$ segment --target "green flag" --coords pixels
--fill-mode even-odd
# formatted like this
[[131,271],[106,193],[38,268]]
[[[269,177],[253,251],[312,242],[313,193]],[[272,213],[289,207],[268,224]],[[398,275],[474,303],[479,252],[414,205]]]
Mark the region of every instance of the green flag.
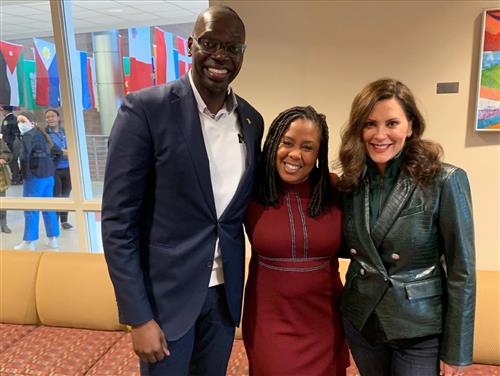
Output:
[[31,60],[24,60],[23,72],[23,76],[24,90],[25,91],[24,96],[25,100],[24,105],[28,110],[33,110],[43,108],[37,105],[35,101],[36,91],[36,70],[35,61]]

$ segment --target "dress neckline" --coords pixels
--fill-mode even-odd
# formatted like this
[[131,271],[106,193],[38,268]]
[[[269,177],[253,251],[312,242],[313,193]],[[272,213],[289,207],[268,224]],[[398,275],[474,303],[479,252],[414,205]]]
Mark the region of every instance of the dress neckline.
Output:
[[282,191],[287,192],[297,192],[302,196],[309,196],[311,189],[310,185],[310,181],[311,180],[307,179],[301,183],[293,184],[282,182],[284,190]]

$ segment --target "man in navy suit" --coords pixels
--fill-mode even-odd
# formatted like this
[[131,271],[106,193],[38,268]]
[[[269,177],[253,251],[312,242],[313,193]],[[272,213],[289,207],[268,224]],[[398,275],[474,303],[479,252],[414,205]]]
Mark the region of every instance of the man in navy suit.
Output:
[[131,325],[133,346],[141,361],[142,375],[225,375],[234,335],[235,326],[239,324],[244,278],[244,238],[242,222],[251,193],[263,130],[263,120],[260,114],[244,100],[236,95],[229,86],[240,70],[246,45],[244,24],[235,11],[225,5],[207,8],[198,18],[188,44],[194,67],[178,81],[129,94],[121,105],[110,136],[103,197],[102,228],[104,251],[115,290],[121,323]]

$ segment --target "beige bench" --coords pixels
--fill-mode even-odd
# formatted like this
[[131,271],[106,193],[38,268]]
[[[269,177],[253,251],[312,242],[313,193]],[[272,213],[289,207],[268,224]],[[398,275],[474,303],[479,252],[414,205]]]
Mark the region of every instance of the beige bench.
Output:
[[[39,374],[80,375],[138,375],[138,363],[130,344],[130,339],[125,327],[119,324],[113,291],[102,254],[8,251],[0,251],[0,374]],[[500,365],[500,272],[479,271],[474,350],[474,363]],[[228,374],[241,376],[246,361],[241,341],[235,341],[235,349],[230,362]],[[348,262],[341,259],[341,275],[345,274]]]

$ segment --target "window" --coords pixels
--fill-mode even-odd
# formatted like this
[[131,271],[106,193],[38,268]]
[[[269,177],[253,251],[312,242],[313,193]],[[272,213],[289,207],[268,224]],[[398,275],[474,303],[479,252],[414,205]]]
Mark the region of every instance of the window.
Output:
[[[122,2],[121,1],[68,1],[60,2],[36,1],[1,2],[2,24],[2,52],[0,62],[0,74],[9,74],[9,87],[0,87],[0,104],[14,107],[14,116],[23,111],[33,112],[37,125],[44,126],[50,122],[45,111],[51,107],[58,113],[57,120],[47,133],[55,144],[67,152],[57,162],[58,170],[68,168],[72,189],[55,198],[49,194],[33,194],[27,199],[25,183],[10,186],[2,199],[2,209],[7,210],[7,225],[12,224],[12,234],[1,233],[1,249],[12,249],[21,239],[24,232],[24,210],[38,209],[55,213],[69,211],[68,222],[73,228],[64,229],[60,227],[60,249],[67,251],[103,251],[100,236],[100,207],[108,138],[117,110],[126,93],[148,86],[162,84],[182,76],[191,67],[186,44],[197,15],[208,6],[208,2],[161,1]],[[24,22],[18,21],[21,14]]]

